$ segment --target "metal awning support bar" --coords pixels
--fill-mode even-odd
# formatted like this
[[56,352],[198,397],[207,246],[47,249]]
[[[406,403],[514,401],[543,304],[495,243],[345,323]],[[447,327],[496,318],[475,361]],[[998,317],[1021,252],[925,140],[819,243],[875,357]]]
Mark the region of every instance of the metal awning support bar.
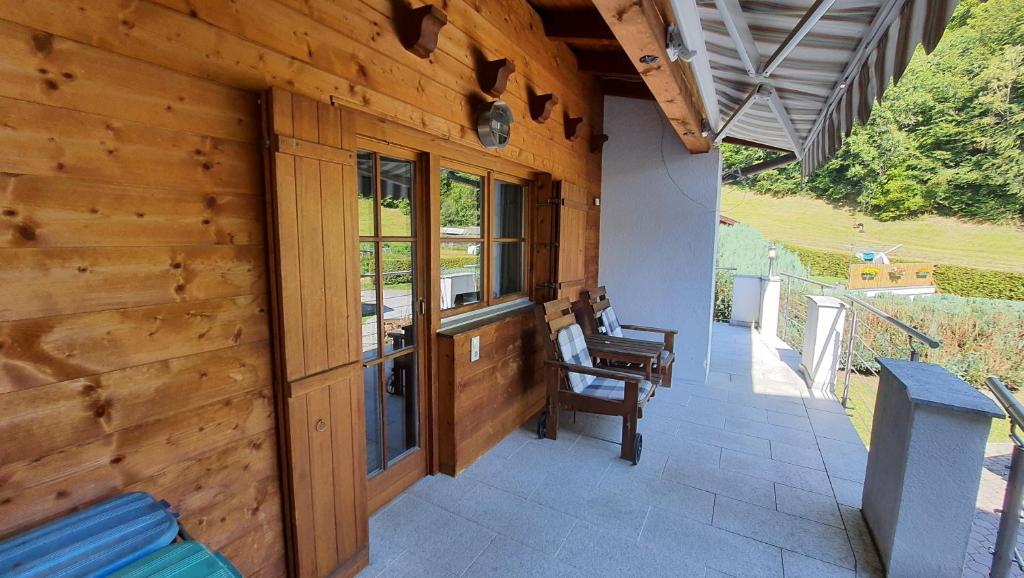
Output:
[[762,72],[763,76],[767,77],[776,69],[814,26],[826,13],[836,1],[834,0],[817,0],[804,15],[796,26],[768,60]]
[[727,174],[723,175],[722,184],[728,184],[744,178],[750,177],[765,171],[774,169],[796,161],[798,160],[795,153],[790,152],[781,156],[736,170]]
[[738,0],[714,0],[729,34],[734,42],[741,61],[750,77],[757,78],[760,73],[760,55],[750,29]]
[[793,150],[797,157],[802,159],[804,153],[802,142],[793,125],[784,105],[779,97],[777,92],[774,88],[768,87],[763,87],[759,92],[765,92],[768,105],[775,114],[791,143]]
[[755,85],[744,99],[740,105],[732,114],[722,126],[720,130],[715,137],[715,143],[719,143],[726,136],[728,131],[750,107],[761,100],[759,93],[760,85]]
[[677,28],[682,36],[685,44],[690,50],[696,51],[696,55],[689,64],[691,68],[711,131],[719,131],[719,110],[715,85],[699,15],[695,0],[670,0],[671,11]]

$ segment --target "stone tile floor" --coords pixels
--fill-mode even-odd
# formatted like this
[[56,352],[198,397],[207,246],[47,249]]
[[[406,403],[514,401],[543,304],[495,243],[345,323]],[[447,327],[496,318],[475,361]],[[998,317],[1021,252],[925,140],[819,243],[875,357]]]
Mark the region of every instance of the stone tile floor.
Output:
[[770,347],[748,329],[715,324],[709,384],[659,389],[640,424],[645,446],[638,467],[618,458],[619,420],[586,414],[563,413],[558,441],[536,439],[532,421],[513,433],[456,478],[441,475],[426,477],[371,518],[371,563],[361,576],[728,576],[845,577],[882,575],[881,565],[859,510],[867,452],[839,403],[813,397],[795,371],[797,356],[780,343]]

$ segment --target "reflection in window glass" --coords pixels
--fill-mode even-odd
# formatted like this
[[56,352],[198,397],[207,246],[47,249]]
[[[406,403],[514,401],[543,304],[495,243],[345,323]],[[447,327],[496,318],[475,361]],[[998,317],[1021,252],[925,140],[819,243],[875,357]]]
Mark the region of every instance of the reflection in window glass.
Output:
[[413,235],[413,217],[414,163],[409,161],[380,157],[380,191],[381,197],[380,220],[381,236],[403,236],[407,237]]
[[499,180],[495,182],[493,205],[494,222],[493,227],[493,238],[524,238],[524,186],[504,182]]
[[440,288],[441,309],[445,310],[478,302],[482,299],[481,271],[483,254],[482,245],[478,242],[452,241],[442,239],[440,266],[441,271]]
[[442,169],[440,187],[441,237],[481,238],[482,233],[482,214],[484,179],[482,176],[450,169]]
[[379,310],[377,299],[376,269],[377,265],[376,244],[371,242],[362,242],[360,246],[360,290],[361,312],[361,328],[364,360],[374,359],[379,356],[378,347],[378,320]]
[[416,372],[416,354],[410,353],[384,362],[386,431],[387,441],[387,459],[389,465],[408,450],[418,446],[418,422]]
[[383,300],[384,340],[384,349],[385,355],[402,348],[413,346],[415,342],[414,274],[415,264],[413,253],[413,242],[383,242],[381,252]]
[[493,294],[495,298],[522,292],[524,271],[523,260],[523,254],[524,242],[499,242],[494,244],[493,251]]
[[365,405],[367,470],[370,476],[382,469],[383,463],[382,450],[380,441],[382,434],[380,414],[380,400],[379,365],[374,365],[364,369],[364,385]]
[[359,151],[357,156],[358,174],[358,198],[359,220],[359,236],[374,236],[375,230],[374,193],[375,195],[374,154],[368,151]]

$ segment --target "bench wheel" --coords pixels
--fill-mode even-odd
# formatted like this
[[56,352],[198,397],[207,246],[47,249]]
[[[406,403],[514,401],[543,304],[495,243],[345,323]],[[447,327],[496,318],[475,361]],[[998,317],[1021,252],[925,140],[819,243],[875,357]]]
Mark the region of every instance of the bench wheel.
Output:
[[640,461],[642,450],[642,434],[636,433],[634,440],[634,454],[632,460],[632,465],[637,465]]
[[548,412],[547,410],[543,410],[538,418],[537,427],[537,435],[539,439],[543,439],[546,437]]

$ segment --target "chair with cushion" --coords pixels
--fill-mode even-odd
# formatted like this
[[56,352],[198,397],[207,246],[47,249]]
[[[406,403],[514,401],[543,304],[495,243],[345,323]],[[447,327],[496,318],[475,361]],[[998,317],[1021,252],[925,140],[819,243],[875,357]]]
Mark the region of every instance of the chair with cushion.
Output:
[[653,342],[657,340],[632,339],[624,337],[623,330],[660,334],[662,338],[658,340],[662,345],[663,349],[655,367],[655,371],[660,377],[659,385],[670,387],[672,380],[672,371],[675,359],[674,350],[674,343],[677,330],[620,323],[607,295],[606,289],[602,286],[595,289],[587,289],[581,292],[581,300],[589,329],[594,333],[605,335],[613,339],[638,342]]
[[557,439],[559,409],[622,417],[621,457],[637,464],[642,450],[642,436],[637,431],[637,423],[647,402],[656,387],[641,374],[617,371],[595,366],[586,344],[582,329],[577,323],[568,299],[560,299],[537,307],[538,325],[547,337],[544,341],[547,352],[546,366],[547,386],[547,407],[538,419],[538,436]]

